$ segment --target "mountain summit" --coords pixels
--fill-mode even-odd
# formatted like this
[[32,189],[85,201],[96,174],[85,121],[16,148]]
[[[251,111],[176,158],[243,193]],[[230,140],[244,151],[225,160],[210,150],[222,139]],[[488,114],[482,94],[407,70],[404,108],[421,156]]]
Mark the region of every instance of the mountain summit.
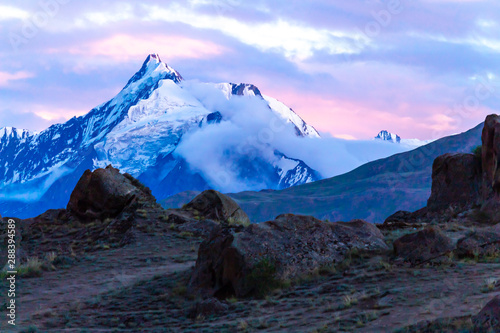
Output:
[[392,133],[386,130],[382,130],[374,139],[392,143],[400,144],[405,147],[409,149],[413,149],[427,144],[432,142],[433,140],[406,139],[402,139],[399,135]]
[[162,61],[158,54],[150,54],[146,59],[143,64],[141,68],[129,81],[124,89],[125,89],[135,82],[148,78],[161,77],[161,79],[168,79],[172,80],[177,83],[180,83],[183,79],[181,75],[175,70]]
[[395,143],[399,143],[401,142],[401,138],[396,134],[391,133],[386,130],[382,130],[375,138],[375,139],[379,139],[385,141],[387,141]]
[[320,136],[313,127],[307,124],[292,110],[274,98],[263,95],[258,88],[250,84],[221,83],[217,84],[186,81],[178,72],[163,62],[158,54],[150,54],[140,69],[113,99],[98,106],[85,115],[51,127],[39,133],[9,128],[0,128],[0,209],[3,214],[24,217],[34,216],[50,208],[62,208],[68,200],[71,190],[86,169],[94,170],[110,164],[137,178],[150,187],[156,197],[161,199],[182,191],[212,188],[223,191],[281,189],[318,180],[322,177],[304,162],[293,157],[293,149],[287,149],[286,155],[273,145],[275,137],[316,138]]

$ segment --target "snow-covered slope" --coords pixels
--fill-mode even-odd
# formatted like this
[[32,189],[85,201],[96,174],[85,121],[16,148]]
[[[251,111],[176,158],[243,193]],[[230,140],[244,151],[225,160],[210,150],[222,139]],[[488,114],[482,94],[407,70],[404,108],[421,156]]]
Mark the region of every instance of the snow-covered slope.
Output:
[[320,136],[318,132],[314,128],[303,121],[293,110],[288,107],[283,103],[271,97],[263,95],[263,98],[269,103],[269,107],[275,112],[280,115],[283,119],[294,124],[298,134],[302,136],[314,137],[319,138]]
[[[321,179],[319,174],[294,156],[286,156],[274,147],[272,143],[262,139],[249,149],[236,145],[233,150],[205,156],[204,142],[200,142],[194,149],[180,149],[179,146],[199,132],[210,132],[212,128],[239,125],[244,135],[260,137],[259,128],[276,118],[282,121],[282,129],[299,137],[319,137],[318,133],[289,108],[276,100],[261,94],[257,87],[247,84],[205,84],[185,82],[180,74],[162,61],[158,55],[152,54],[116,97],[92,110],[84,116],[70,119],[67,123],[54,125],[38,134],[11,128],[0,128],[0,210],[3,215],[32,216],[50,208],[64,207],[74,186],[85,169],[93,169],[110,164],[138,178],[153,190],[158,199],[186,190],[203,190],[207,188],[215,188],[223,191],[231,187],[220,180],[222,176],[214,168],[209,171],[193,161],[202,157],[202,164],[210,164],[219,161],[220,172],[231,174],[231,182],[237,180],[246,186],[243,190],[259,190],[265,188],[280,189]],[[243,112],[251,112],[251,117],[259,120],[245,127],[245,122],[240,119]],[[213,138],[209,140],[231,140],[231,138]]]
[[400,144],[405,147],[411,149],[413,149],[427,144],[432,142],[434,140],[430,140],[408,139],[402,139],[399,135],[392,133],[391,133],[386,130],[382,130],[375,138],[377,140],[387,141],[388,142]]
[[401,141],[401,145],[412,149],[417,148],[421,146],[423,146],[432,142],[436,140],[428,140],[410,139],[402,139]]

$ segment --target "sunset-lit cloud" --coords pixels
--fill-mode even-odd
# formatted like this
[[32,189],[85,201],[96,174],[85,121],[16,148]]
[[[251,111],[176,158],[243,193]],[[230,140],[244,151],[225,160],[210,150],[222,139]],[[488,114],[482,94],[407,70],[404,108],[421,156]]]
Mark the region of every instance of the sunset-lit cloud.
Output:
[[181,58],[205,58],[230,52],[229,50],[212,42],[193,39],[180,36],[157,35],[151,34],[140,36],[134,36],[119,34],[105,39],[92,41],[88,43],[67,48],[51,49],[47,52],[63,54],[67,53],[75,55],[84,56],[90,58],[100,56],[111,58],[114,61],[123,62],[127,62],[133,59],[141,58],[150,53],[160,53],[164,58],[169,60]]

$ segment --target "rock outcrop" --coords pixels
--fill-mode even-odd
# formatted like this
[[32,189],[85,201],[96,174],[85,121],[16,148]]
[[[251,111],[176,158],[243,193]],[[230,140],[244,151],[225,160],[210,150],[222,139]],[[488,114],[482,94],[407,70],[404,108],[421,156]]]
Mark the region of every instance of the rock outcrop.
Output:
[[243,297],[257,292],[261,284],[270,284],[274,281],[284,281],[313,273],[322,267],[341,262],[352,249],[371,251],[388,250],[381,233],[374,225],[360,220],[344,223],[323,222],[313,217],[288,214],[278,216],[275,220],[236,229],[230,227],[220,226],[200,245],[197,262],[190,281],[190,288],[215,297],[225,297],[232,295]]
[[[485,217],[478,219],[471,215],[471,222],[487,223],[500,222],[500,115],[488,115],[485,121],[481,135],[482,145],[472,154],[446,154],[439,156],[434,160],[432,172],[432,190],[426,206],[427,212],[420,218],[427,221],[436,220],[446,220],[451,217],[455,217],[459,214],[469,212],[473,210],[477,212],[480,208],[480,215]],[[398,212],[389,218],[393,219],[397,217],[397,221],[388,221],[385,226],[396,225],[402,225],[402,223],[411,223],[416,215]]]
[[474,332],[500,332],[500,296],[497,296],[492,300],[482,309],[478,315],[472,317],[472,321],[474,325]]
[[431,195],[428,200],[427,207],[430,211],[439,211],[449,208],[450,206],[463,208],[476,203],[482,198],[480,193],[482,180],[481,173],[481,161],[473,154],[443,154],[434,160],[432,174],[432,186]]
[[34,218],[23,220],[24,229],[23,240],[23,247],[28,255],[53,252],[66,254],[77,252],[85,252],[103,248],[122,246],[134,242],[137,229],[148,229],[150,225],[164,215],[164,210],[159,206],[149,190],[138,181],[128,174],[121,174],[118,169],[109,166],[104,169],[98,169],[92,172],[88,170],[83,174],[72,193],[66,209],[50,210]]
[[441,257],[453,251],[454,248],[452,240],[444,234],[441,230],[430,227],[418,232],[406,235],[398,239],[393,243],[395,255],[412,264],[415,265],[432,261]]
[[128,206],[135,202],[139,202],[156,201],[149,190],[128,174],[121,174],[118,169],[109,166],[104,169],[98,169],[94,171],[86,170],[80,179],[72,193],[68,204],[67,209],[71,214],[87,220],[113,218],[117,216]]
[[166,214],[168,221],[177,225],[178,230],[188,232],[198,236],[206,237],[221,223],[235,226],[239,225],[243,226],[251,223],[247,215],[233,199],[215,190],[208,190],[201,193],[190,202],[183,207],[178,209],[169,209]]
[[247,215],[233,199],[215,190],[206,190],[197,196],[189,203],[184,208],[184,210],[189,210],[198,212],[199,216],[203,218],[218,221],[230,221],[239,222],[239,224],[244,224],[251,223]]
[[496,225],[497,226],[477,230],[462,238],[457,243],[456,255],[460,257],[483,257],[500,253],[500,224]]

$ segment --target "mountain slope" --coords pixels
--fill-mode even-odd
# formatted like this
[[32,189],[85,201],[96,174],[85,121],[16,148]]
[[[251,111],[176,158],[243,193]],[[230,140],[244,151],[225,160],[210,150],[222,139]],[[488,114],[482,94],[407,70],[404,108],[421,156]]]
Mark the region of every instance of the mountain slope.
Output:
[[[481,144],[481,132],[484,124],[478,126],[464,133],[443,138],[411,151],[394,155],[390,157],[368,163],[348,173],[335,177],[279,191],[242,192],[229,195],[239,203],[253,221],[263,221],[270,220],[283,213],[290,213],[312,215],[318,218],[335,221],[359,218],[374,222],[383,222],[386,217],[399,210],[415,211],[425,206],[430,194],[431,186],[432,163],[436,157],[445,153],[456,152],[471,152],[473,148]],[[185,194],[181,193],[162,202],[163,207],[175,207],[189,201],[194,193]]]
[[[66,205],[70,192],[85,169],[95,169],[110,164],[138,178],[152,189],[154,195],[159,199],[186,190],[201,190],[221,187],[220,176],[204,172],[193,161],[195,151],[203,151],[203,141],[194,150],[180,149],[187,139],[196,134],[220,126],[241,126],[241,132],[251,134],[262,124],[277,119],[283,131],[301,137],[318,138],[319,134],[290,109],[283,104],[273,99],[266,100],[255,86],[247,84],[206,84],[185,82],[179,73],[162,61],[158,55],[152,54],[146,60],[141,68],[128,82],[116,97],[92,110],[82,117],[74,118],[63,124],[54,125],[39,133],[9,128],[0,129],[0,210],[3,215],[15,215],[21,217],[35,216],[49,208],[60,208]],[[248,151],[222,152],[220,156],[207,156],[206,160],[219,162],[230,172],[229,183],[239,178],[251,190],[266,188],[280,189],[320,179],[320,175],[303,162],[280,152],[267,142],[259,142],[258,146],[249,146]],[[260,121],[247,128],[245,122],[236,122],[243,112],[249,112]]]

